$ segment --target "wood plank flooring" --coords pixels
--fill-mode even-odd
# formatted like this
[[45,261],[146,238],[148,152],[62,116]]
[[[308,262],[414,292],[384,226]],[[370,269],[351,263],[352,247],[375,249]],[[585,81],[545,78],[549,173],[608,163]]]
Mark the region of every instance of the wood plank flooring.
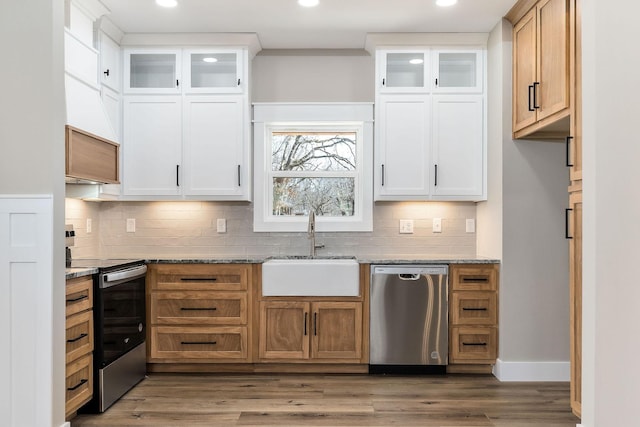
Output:
[[129,426],[179,427],[196,426],[399,426],[466,427],[575,427],[579,420],[569,410],[569,383],[501,383],[489,375],[407,376],[338,375],[226,375],[152,374],[102,415],[79,415],[71,421],[71,427],[98,426],[120,427]]

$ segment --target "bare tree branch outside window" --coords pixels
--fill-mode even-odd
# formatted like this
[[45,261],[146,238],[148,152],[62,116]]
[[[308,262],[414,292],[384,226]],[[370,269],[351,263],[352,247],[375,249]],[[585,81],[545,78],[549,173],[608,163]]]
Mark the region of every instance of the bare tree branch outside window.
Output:
[[355,209],[356,132],[272,132],[273,210],[273,215],[307,215],[313,210],[317,215],[330,216],[354,216]]

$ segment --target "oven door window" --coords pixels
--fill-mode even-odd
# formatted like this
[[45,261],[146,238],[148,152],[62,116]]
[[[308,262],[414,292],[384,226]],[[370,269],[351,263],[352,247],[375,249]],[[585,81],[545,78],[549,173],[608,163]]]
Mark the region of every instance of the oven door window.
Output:
[[134,280],[99,290],[102,294],[102,310],[101,314],[102,334],[102,343],[101,366],[104,367],[141,343],[145,341],[145,277]]

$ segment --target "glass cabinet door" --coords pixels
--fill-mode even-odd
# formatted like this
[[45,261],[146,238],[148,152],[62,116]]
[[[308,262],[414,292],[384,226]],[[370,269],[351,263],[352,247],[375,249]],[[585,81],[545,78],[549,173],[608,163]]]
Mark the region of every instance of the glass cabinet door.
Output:
[[180,82],[179,51],[138,51],[133,50],[125,52],[125,91],[137,93],[176,93],[180,91]]
[[185,90],[189,92],[241,92],[244,84],[241,78],[241,51],[225,50],[190,50],[185,52]]
[[482,68],[482,51],[478,50],[471,51],[438,51],[434,52],[434,72],[435,76],[434,85],[434,91],[439,92],[482,92],[483,81]]
[[380,92],[417,92],[425,90],[429,68],[429,60],[428,51],[424,50],[416,51],[385,51],[381,53],[383,63],[380,69],[383,75],[379,76]]

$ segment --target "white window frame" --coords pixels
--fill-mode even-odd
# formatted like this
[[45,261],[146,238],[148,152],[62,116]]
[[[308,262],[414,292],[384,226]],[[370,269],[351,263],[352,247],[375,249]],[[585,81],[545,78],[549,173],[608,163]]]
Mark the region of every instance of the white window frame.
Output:
[[307,232],[308,216],[281,216],[272,214],[273,186],[273,177],[284,175],[277,171],[272,171],[271,133],[289,130],[304,132],[325,131],[355,131],[357,136],[356,149],[356,170],[316,174],[286,173],[291,176],[355,177],[355,212],[353,216],[338,217],[316,216],[316,231],[321,232],[335,232],[372,231],[373,187],[372,171],[373,159],[373,104],[369,103],[303,103],[259,103],[254,105],[254,232]]

